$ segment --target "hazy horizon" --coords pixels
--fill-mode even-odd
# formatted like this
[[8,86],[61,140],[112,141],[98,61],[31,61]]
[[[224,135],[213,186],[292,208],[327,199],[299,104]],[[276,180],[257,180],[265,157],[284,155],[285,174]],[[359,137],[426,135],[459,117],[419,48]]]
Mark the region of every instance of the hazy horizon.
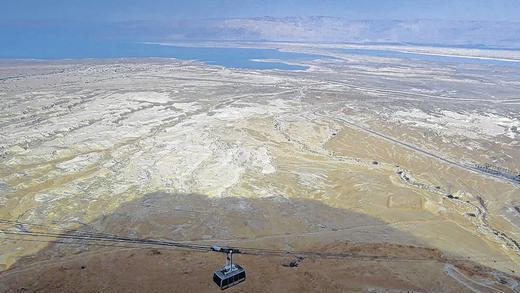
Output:
[[141,0],[123,1],[64,1],[56,0],[46,1],[23,0],[5,3],[0,13],[0,37],[4,53],[15,52],[33,47],[40,47],[46,50],[56,50],[66,46],[95,46],[108,42],[166,42],[212,40],[223,41],[276,41],[326,43],[392,43],[463,47],[520,48],[520,10],[515,0],[483,1],[458,0],[420,1],[403,0],[397,1],[316,1],[312,0],[296,1],[233,1],[229,0],[209,1],[198,0],[189,2],[160,0],[149,3]]
[[168,20],[214,18],[246,18],[266,16],[277,17],[292,17],[321,16],[340,17],[359,20],[402,20],[425,19],[454,20],[497,21],[520,21],[518,1],[514,0],[498,0],[494,1],[474,0],[441,0],[437,1],[417,0],[405,0],[393,1],[377,0],[367,1],[345,0],[326,0],[322,1],[310,0],[285,0],[277,1],[271,0],[263,1],[249,0],[239,1],[227,0],[207,1],[201,0],[187,1],[172,1],[162,0],[150,2],[142,0],[86,1],[71,0],[67,1],[59,0],[42,1],[28,0],[22,0],[4,3],[0,18],[4,20],[95,20],[100,21],[113,20],[117,21],[134,20]]

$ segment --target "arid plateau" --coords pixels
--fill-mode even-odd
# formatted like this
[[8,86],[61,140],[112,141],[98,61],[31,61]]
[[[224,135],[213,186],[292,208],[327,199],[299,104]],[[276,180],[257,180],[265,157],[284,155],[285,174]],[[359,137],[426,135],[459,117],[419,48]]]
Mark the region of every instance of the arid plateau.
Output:
[[[443,64],[350,54],[338,51],[326,58],[292,62],[309,68],[294,71],[237,69],[173,59],[137,59],[46,61],[0,61],[0,292],[168,292],[175,288],[180,292],[212,292],[216,290],[210,274],[225,261],[222,255],[210,252],[131,245],[92,245],[92,241],[52,237],[48,232],[57,231],[102,233],[144,239],[172,240],[185,243],[230,245],[257,252],[235,256],[237,261],[248,270],[248,279],[230,292],[520,292],[520,67],[495,67],[475,64]],[[270,253],[266,250],[294,252],[286,255]],[[311,52],[327,54],[319,48]]]

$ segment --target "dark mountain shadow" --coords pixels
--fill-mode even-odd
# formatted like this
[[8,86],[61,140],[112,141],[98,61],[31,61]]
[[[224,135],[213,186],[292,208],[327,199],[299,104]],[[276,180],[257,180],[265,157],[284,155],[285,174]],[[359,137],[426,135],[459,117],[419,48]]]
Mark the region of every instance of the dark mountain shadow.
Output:
[[73,231],[69,231],[56,242],[50,243],[36,254],[20,259],[10,270],[0,273],[0,291],[13,292],[195,292],[215,290],[216,286],[211,283],[211,272],[224,263],[224,256],[217,253],[172,249],[174,247],[147,245],[124,242],[101,242],[67,237],[87,233],[102,233],[132,238],[178,241],[206,246],[215,244],[239,247],[244,250],[267,249],[319,253],[332,257],[324,258],[313,254],[294,255],[240,255],[236,258],[248,271],[248,281],[238,287],[246,291],[314,291],[319,288],[329,291],[369,290],[366,288],[387,288],[399,290],[425,291],[429,290],[462,292],[469,289],[455,279],[464,276],[478,274],[479,278],[495,282],[497,287],[506,292],[519,280],[513,276],[467,261],[448,259],[439,251],[428,247],[409,233],[392,228],[380,219],[343,209],[334,208],[315,200],[276,197],[266,198],[212,198],[198,194],[174,194],[155,192],[136,200],[121,205],[117,210]]

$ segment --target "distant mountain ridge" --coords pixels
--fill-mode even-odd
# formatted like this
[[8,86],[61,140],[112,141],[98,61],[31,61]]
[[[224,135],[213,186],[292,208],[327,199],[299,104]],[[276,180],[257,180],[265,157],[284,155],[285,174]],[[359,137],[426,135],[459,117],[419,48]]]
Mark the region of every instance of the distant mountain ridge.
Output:
[[0,20],[0,36],[5,40],[13,40],[18,41],[29,38],[39,38],[44,37],[63,38],[104,39],[134,41],[196,41],[200,40],[231,41],[266,41],[340,43],[397,43],[447,46],[514,48],[520,48],[520,22],[488,21],[461,21],[422,19],[418,20],[353,20],[342,18],[316,16],[318,17],[290,17],[280,18],[268,17],[155,21],[95,22],[42,22],[37,23],[23,22],[10,23]]
[[353,20],[329,17],[297,17],[283,18],[264,17],[260,18],[245,18],[204,20],[202,28],[195,22],[183,27],[199,28],[193,31],[177,32],[172,37],[181,39],[202,38],[206,32],[206,38],[233,40],[268,41],[330,42],[377,43],[405,43],[474,46],[520,47],[520,23],[510,22],[454,21],[422,20]]

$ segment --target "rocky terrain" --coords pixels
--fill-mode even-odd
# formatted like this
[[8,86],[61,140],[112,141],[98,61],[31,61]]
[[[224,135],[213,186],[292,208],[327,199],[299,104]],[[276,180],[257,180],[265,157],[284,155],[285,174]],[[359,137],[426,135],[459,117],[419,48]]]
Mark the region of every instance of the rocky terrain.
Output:
[[[497,71],[480,65],[442,65],[336,53],[333,59],[309,61],[307,71],[239,70],[169,59],[58,61],[54,62],[4,61],[0,66],[0,271],[0,290],[11,292],[113,292],[214,291],[210,273],[224,261],[222,255],[157,247],[112,247],[91,245],[86,241],[56,241],[51,237],[36,238],[22,233],[34,231],[83,231],[155,239],[310,253],[294,262],[294,255],[240,255],[237,260],[248,270],[248,281],[229,291],[266,292],[278,291],[453,292],[512,292],[520,290],[520,183],[515,179],[520,170],[520,69],[504,67]],[[322,258],[315,251],[341,255],[335,258]],[[489,166],[499,173],[478,166]]]

